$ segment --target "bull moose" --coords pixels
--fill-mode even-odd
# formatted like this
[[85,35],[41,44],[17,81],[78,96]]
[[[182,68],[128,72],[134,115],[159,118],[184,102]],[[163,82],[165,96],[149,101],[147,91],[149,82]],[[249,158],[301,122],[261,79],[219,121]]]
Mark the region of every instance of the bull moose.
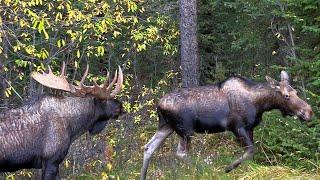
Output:
[[0,172],[10,172],[22,169],[30,169],[28,168],[42,169],[42,179],[48,180],[55,179],[60,179],[59,174],[59,165],[64,159],[68,152],[71,143],[87,130],[91,134],[96,134],[102,131],[109,119],[114,119],[123,113],[122,103],[115,99],[115,95],[121,91],[123,80],[123,74],[120,66],[117,74],[117,70],[113,79],[109,84],[109,73],[105,82],[99,86],[95,81],[93,86],[87,86],[83,84],[87,76],[89,67],[88,65],[79,85],[77,86],[68,83],[64,75],[65,67],[65,63],[62,64],[61,76],[55,76],[49,66],[49,73],[33,73],[32,77],[44,86],[69,92],[75,96],[67,97],[45,96],[33,103],[19,108],[6,111],[0,114]]
[[289,115],[291,116],[296,115],[302,120],[306,121],[311,119],[313,115],[311,106],[297,96],[297,92],[289,83],[289,76],[285,71],[281,71],[281,81],[279,82],[267,76],[266,77],[267,83],[258,83],[242,77],[235,76],[213,85],[190,88],[184,88],[168,94],[161,98],[158,104],[157,110],[159,118],[158,130],[149,142],[145,146],[143,164],[141,171],[141,180],[145,179],[152,154],[158,149],[165,139],[174,132],[178,134],[180,139],[176,153],[178,157],[186,157],[190,145],[191,137],[194,133],[214,133],[230,131],[239,139],[245,150],[244,154],[226,167],[225,171],[228,172],[236,168],[244,161],[252,157],[254,152],[253,141],[253,129],[260,123],[263,113],[274,109],[280,110],[283,116]]

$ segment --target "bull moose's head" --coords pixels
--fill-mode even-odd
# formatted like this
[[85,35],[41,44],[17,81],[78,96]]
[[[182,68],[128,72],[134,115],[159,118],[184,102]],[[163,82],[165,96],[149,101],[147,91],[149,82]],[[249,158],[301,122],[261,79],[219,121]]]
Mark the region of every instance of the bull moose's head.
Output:
[[282,104],[282,108],[280,109],[283,115],[289,115],[291,116],[296,115],[301,120],[307,121],[311,119],[313,115],[312,107],[308,104],[297,95],[297,91],[292,87],[290,86],[288,73],[284,71],[281,71],[281,81],[279,82],[267,76],[266,75],[266,79],[270,86],[277,91],[281,97],[280,100],[280,104]]
[[[107,77],[104,83],[100,85],[97,84],[95,80],[93,81],[94,85],[92,86],[87,86],[83,84],[88,74],[89,66],[87,64],[86,70],[80,82],[77,86],[69,84],[65,76],[65,63],[64,61],[61,70],[60,76],[57,76],[52,73],[50,66],[48,68],[49,72],[41,74],[42,73],[34,72],[32,75],[33,78],[40,83],[45,86],[51,88],[62,90],[69,92],[75,96],[82,97],[94,97],[96,106],[97,107],[96,111],[98,111],[100,115],[97,121],[105,121],[109,119],[115,119],[124,112],[123,110],[122,103],[114,98],[121,90],[123,82],[123,74],[121,69],[119,66],[118,74],[116,70],[113,80],[109,84],[109,71]],[[115,88],[113,89],[114,84]]]

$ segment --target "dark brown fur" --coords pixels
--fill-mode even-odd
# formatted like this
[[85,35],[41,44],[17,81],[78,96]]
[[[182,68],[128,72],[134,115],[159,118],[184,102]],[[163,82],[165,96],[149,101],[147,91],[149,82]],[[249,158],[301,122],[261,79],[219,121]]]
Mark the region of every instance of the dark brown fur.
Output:
[[45,96],[31,105],[27,105],[20,108],[9,110],[0,114],[0,172],[15,171],[20,169],[31,168],[42,169],[42,179],[59,179],[59,165],[64,159],[72,142],[82,134],[87,131],[93,134],[99,133],[105,126],[108,119],[117,118],[122,112],[122,106],[120,102],[112,99],[108,100],[100,100],[93,98],[65,97],[61,97]]

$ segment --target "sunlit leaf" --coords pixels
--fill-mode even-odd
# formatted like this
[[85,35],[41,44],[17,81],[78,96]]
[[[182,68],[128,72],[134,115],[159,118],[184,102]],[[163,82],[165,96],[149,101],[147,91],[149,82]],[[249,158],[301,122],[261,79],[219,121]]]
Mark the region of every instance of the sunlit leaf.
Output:
[[80,50],[77,50],[77,55],[76,53],[77,58],[80,58]]

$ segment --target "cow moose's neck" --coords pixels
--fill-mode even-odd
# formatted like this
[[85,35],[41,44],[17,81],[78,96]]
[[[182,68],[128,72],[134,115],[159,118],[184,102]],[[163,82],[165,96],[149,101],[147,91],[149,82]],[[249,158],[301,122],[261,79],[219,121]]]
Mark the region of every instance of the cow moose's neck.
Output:
[[[229,78],[220,84],[221,90],[225,93],[230,97],[232,106],[238,107],[238,106],[242,107],[244,102],[247,106],[246,99],[253,104],[258,117],[260,118],[265,111],[269,111],[275,109],[279,109],[283,115],[292,114],[287,111],[286,103],[284,99],[279,91],[273,88],[267,83],[258,83],[242,77],[237,76]],[[231,99],[238,99],[235,101]]]
[[267,111],[270,111],[275,109],[279,109],[282,113],[283,115],[287,115],[285,101],[280,93],[271,88],[270,87],[270,86],[266,84],[262,84],[262,88],[254,89],[254,104],[256,105],[257,111],[258,116],[262,116],[263,113]]

